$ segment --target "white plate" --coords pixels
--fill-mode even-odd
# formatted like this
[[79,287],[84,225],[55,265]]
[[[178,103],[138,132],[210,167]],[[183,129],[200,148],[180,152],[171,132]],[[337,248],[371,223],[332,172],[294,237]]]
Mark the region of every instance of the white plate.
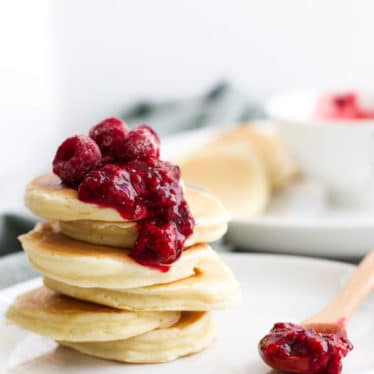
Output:
[[229,228],[227,236],[228,240],[240,250],[257,250],[298,254],[342,258],[353,258],[363,256],[370,250],[374,248],[374,211],[368,210],[355,210],[334,207],[328,203],[325,189],[318,183],[307,180],[299,180],[274,196],[265,214],[261,216],[249,219],[234,219]]
[[[353,269],[350,265],[321,260],[282,256],[247,254],[227,254],[222,257],[231,266],[239,280],[242,288],[243,298],[241,305],[234,309],[216,313],[220,330],[219,337],[213,345],[201,353],[180,359],[170,363],[158,365],[127,365],[92,358],[58,346],[49,339],[41,337],[0,321],[0,374],[28,374],[33,373],[64,374],[68,373],[77,374],[118,374],[128,373],[135,374],[179,373],[230,374],[269,374],[270,370],[262,363],[257,352],[257,342],[270,328],[275,321],[300,321],[323,306],[337,291],[346,280]],[[349,336],[356,347],[345,360],[343,374],[352,374],[369,373],[369,369],[374,369],[374,297],[370,297],[356,314],[349,326]],[[9,301],[25,290],[36,285],[34,280],[0,292],[0,297]]]
[[[308,180],[299,180],[273,197],[267,210],[264,215],[253,218],[242,218],[234,217],[230,223],[227,238],[238,250],[251,250],[290,253],[295,254],[347,258],[356,258],[365,255],[370,249],[374,248],[374,209],[360,210],[337,208],[329,204],[326,197],[326,190],[321,184]],[[206,128],[178,134],[168,138],[163,143],[164,157],[174,157],[186,150],[190,151],[206,142],[220,130],[210,128]]]

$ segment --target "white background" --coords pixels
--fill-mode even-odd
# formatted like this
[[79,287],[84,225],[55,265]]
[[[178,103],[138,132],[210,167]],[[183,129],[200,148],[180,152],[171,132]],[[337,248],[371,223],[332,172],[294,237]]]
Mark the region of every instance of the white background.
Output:
[[0,210],[20,209],[20,198],[24,184],[34,174],[49,167],[55,149],[62,137],[77,132],[84,132],[93,124],[102,118],[120,111],[124,103],[140,96],[163,97],[191,95],[203,91],[220,78],[230,79],[245,92],[256,98],[266,99],[269,95],[289,89],[339,86],[372,87],[374,78],[373,18],[374,2],[370,0],[271,0],[156,0],[49,0],[0,0],[0,115],[1,137],[0,191],[2,198]]

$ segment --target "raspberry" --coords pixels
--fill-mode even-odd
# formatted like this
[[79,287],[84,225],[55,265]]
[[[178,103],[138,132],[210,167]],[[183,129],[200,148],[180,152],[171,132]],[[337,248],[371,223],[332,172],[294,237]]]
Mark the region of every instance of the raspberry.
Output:
[[145,189],[144,183],[135,170],[127,165],[122,165],[108,164],[98,170],[94,170],[86,174],[78,189],[78,196],[80,200],[91,203],[95,203],[105,207],[111,207],[117,209],[124,218],[131,220],[137,220],[145,218],[148,214],[148,210],[141,197]]
[[345,94],[337,95],[332,98],[331,106],[332,106],[331,110],[336,113],[336,115],[342,118],[355,118],[360,116],[359,104],[357,96],[353,93],[349,93]]
[[89,137],[82,135],[76,135],[65,140],[58,148],[53,161],[53,172],[59,176],[66,185],[74,186],[80,183],[85,174],[97,166],[101,159],[101,153],[97,144]]
[[169,265],[176,261],[180,256],[183,249],[184,237],[180,235],[176,226],[172,221],[161,225],[153,222],[138,222],[139,232],[135,246],[131,252],[131,256],[138,262],[145,265],[157,266]]
[[126,137],[128,133],[128,128],[124,121],[118,118],[112,117],[104,120],[95,126],[90,129],[89,135],[98,145],[103,155],[112,159],[116,159],[116,155],[123,148]]
[[345,93],[327,96],[322,97],[319,102],[317,109],[320,116],[329,119],[337,120],[354,119],[368,119],[373,118],[374,112],[370,110],[365,109],[361,104],[357,95],[353,91]]
[[117,157],[121,160],[125,161],[136,160],[134,159],[142,160],[146,160],[152,158],[159,158],[160,154],[160,140],[157,134],[153,129],[148,126],[143,124],[130,131],[124,143],[122,148],[118,149]]

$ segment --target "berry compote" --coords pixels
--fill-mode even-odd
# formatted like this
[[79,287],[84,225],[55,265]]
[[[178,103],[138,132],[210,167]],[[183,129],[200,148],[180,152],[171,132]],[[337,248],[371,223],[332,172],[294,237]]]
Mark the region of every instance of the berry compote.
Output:
[[354,92],[348,92],[344,93],[327,95],[321,98],[317,104],[317,116],[325,119],[342,120],[352,119],[356,120],[365,119],[374,119],[374,109],[369,110],[363,107],[361,103],[358,95]]
[[[77,148],[68,152],[81,156],[83,165],[89,164],[82,176],[82,168],[70,171],[72,175],[79,174],[79,183],[75,185],[80,200],[89,203],[94,203],[101,207],[108,207],[116,209],[126,220],[137,221],[138,235],[134,248],[130,250],[131,257],[138,263],[164,271],[168,271],[172,263],[176,261],[182,254],[185,240],[193,233],[194,221],[184,196],[180,180],[180,167],[159,159],[160,140],[154,130],[145,125],[141,125],[129,132],[124,131],[128,127],[112,118],[96,125],[90,133],[92,143],[95,139],[101,139],[92,154],[82,149],[80,143],[75,144]],[[68,169],[70,164],[60,166],[65,157],[58,157],[59,165],[59,170],[54,163],[54,172],[61,177],[63,183],[70,182],[64,179],[65,174],[58,173],[58,171]],[[103,154],[99,161],[96,157],[101,148]],[[115,151],[110,150],[110,142],[112,138]],[[90,160],[95,159],[95,166]],[[108,134],[103,143],[104,135]]]
[[276,323],[268,334],[262,338],[259,344],[259,351],[263,361],[273,368],[282,371],[291,373],[314,374],[337,374],[341,373],[342,365],[342,360],[353,347],[350,341],[344,336],[334,333],[319,333],[312,329],[307,328],[291,323]]

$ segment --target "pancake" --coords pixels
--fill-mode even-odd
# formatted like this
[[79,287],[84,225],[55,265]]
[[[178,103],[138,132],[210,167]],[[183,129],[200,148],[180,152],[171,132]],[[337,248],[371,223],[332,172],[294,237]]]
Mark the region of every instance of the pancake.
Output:
[[132,288],[170,282],[187,277],[194,274],[194,269],[203,257],[211,256],[214,251],[206,244],[197,244],[183,251],[182,255],[171,267],[169,271],[165,272],[139,264],[130,257],[128,251],[122,248],[96,245],[82,242],[68,238],[59,231],[58,225],[46,222],[36,225],[35,229],[26,234],[20,236],[19,238],[32,266],[44,276],[72,285],[83,287],[94,287],[115,289]]
[[178,160],[185,182],[194,185],[199,185],[206,188],[221,200],[226,209],[234,216],[243,216],[247,217],[259,215],[264,211],[268,203],[270,196],[270,184],[263,163],[254,149],[248,146],[248,143],[244,139],[233,143],[223,143],[205,146],[201,149]]
[[[33,213],[48,220],[69,221],[86,220],[112,222],[128,222],[115,209],[99,207],[95,204],[88,203],[80,201],[77,196],[77,191],[71,188],[64,187],[59,179],[56,175],[49,173],[36,178],[27,185],[25,196],[25,204]],[[207,226],[227,223],[229,217],[227,212],[219,201],[209,194],[196,189],[186,187],[185,196],[196,222],[200,226]]]
[[[71,238],[82,241],[95,244],[126,248],[133,248],[137,237],[137,226],[135,222],[112,222],[98,221],[81,220],[77,221],[59,221],[60,229],[63,234]],[[227,223],[207,225],[195,225],[193,234],[185,241],[185,248],[197,243],[212,242],[221,238],[227,232]]]
[[65,284],[61,282],[49,279],[43,279],[46,286],[69,296],[121,309],[151,311],[175,310],[194,311],[207,311],[225,308],[230,306],[236,302],[240,296],[239,286],[231,271],[222,261],[217,254],[201,261],[195,270],[195,274],[187,278],[166,284],[145,287],[120,290],[114,290],[95,288],[81,288]]
[[211,313],[207,312],[183,312],[180,320],[173,326],[166,328],[158,329],[130,339],[107,342],[90,342],[78,343],[61,341],[60,344],[70,347],[82,353],[101,358],[132,363],[158,363],[167,362],[183,356],[198,352],[210,345],[215,337],[215,325]]
[[210,142],[208,146],[213,147],[218,144],[231,144],[235,147],[236,142],[245,140],[248,144],[248,146],[254,149],[263,163],[273,189],[278,189],[287,185],[292,179],[300,173],[295,162],[280,139],[277,132],[273,128],[268,125],[268,121],[257,121],[253,123],[243,123],[233,128],[223,132]]
[[115,309],[69,298],[42,286],[19,296],[9,308],[6,315],[9,320],[26,329],[57,340],[66,340],[74,342],[95,341],[107,341],[125,339],[142,334],[157,328],[171,326],[179,320],[181,314],[177,312],[132,312]]

